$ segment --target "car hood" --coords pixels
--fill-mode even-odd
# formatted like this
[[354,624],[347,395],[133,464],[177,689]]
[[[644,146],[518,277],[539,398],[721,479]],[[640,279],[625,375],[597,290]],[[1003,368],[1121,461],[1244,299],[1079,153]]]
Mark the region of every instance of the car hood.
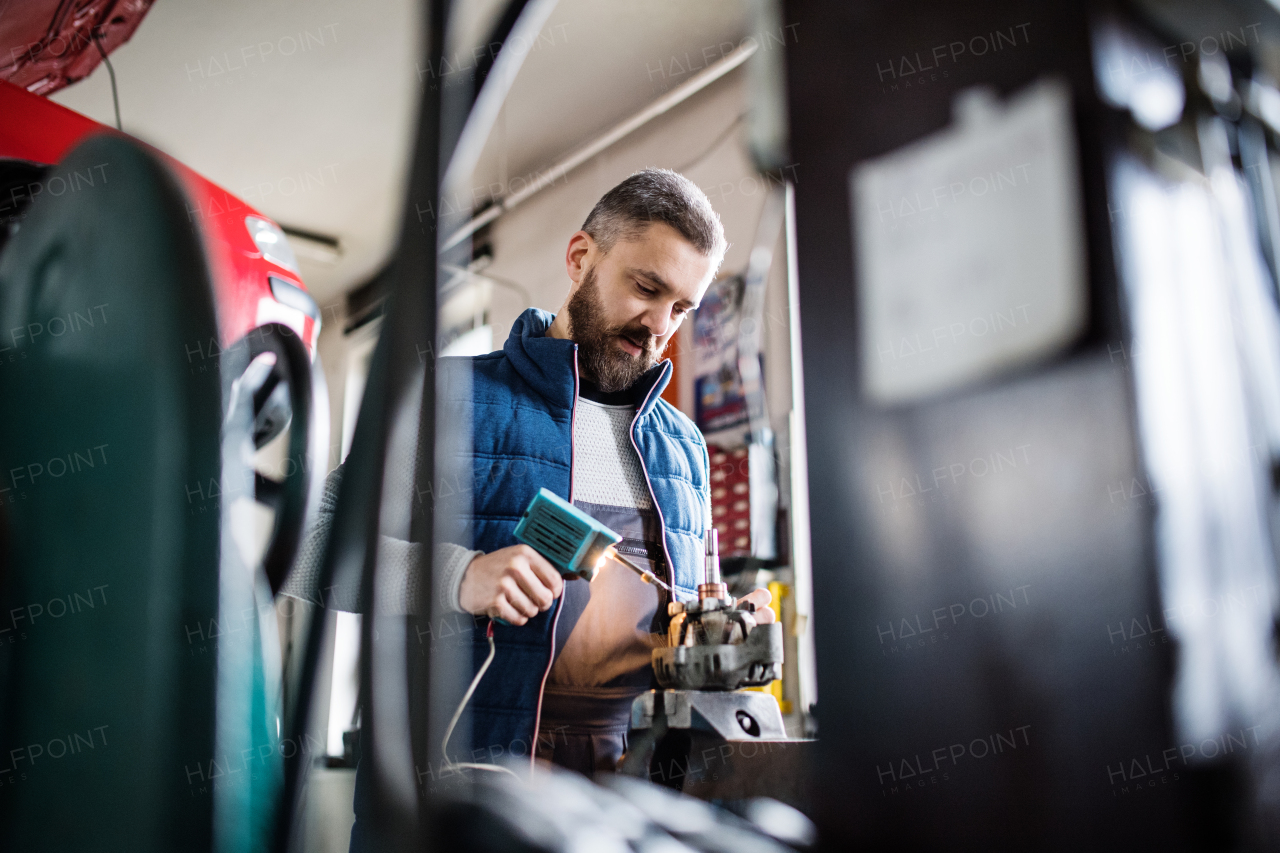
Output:
[[106,54],[128,41],[155,0],[10,0],[0,14],[0,78],[40,95],[48,95],[90,74],[103,59],[95,40]]

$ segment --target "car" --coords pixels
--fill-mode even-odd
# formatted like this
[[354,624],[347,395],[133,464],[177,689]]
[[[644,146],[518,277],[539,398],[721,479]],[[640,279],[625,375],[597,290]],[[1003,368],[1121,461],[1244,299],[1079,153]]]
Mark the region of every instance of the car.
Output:
[[[117,135],[145,148],[169,168],[185,198],[186,215],[202,246],[217,317],[217,337],[187,342],[185,356],[192,372],[235,371],[238,390],[252,397],[254,446],[262,450],[292,424],[286,449],[280,444],[261,459],[253,497],[276,511],[275,531],[263,560],[273,590],[280,584],[297,547],[298,529],[282,536],[282,527],[297,528],[301,514],[284,495],[298,492],[284,483],[296,479],[280,465],[317,441],[327,445],[327,421],[313,416],[311,407],[324,398],[322,374],[315,362],[322,313],[301,279],[298,264],[283,229],[267,215],[160,150],[47,99],[48,95],[88,75],[116,47],[128,40],[151,5],[145,0],[116,5],[91,0],[68,14],[68,4],[35,0],[6,18],[0,30],[0,263],[8,240],[20,229],[27,209],[42,196],[73,196],[77,191],[112,179],[109,164],[59,175],[53,169],[84,141],[100,135]],[[293,415],[304,404],[308,410],[300,420]],[[303,484],[310,482],[310,471],[301,474]],[[238,357],[224,359],[229,350]]]
[[[282,229],[266,215],[161,151],[157,152],[178,178],[188,198],[188,216],[200,232],[210,270],[219,319],[220,341],[196,343],[188,356],[193,360],[208,360],[255,330],[271,323],[283,324],[294,332],[312,358],[322,323],[319,308],[303,284],[295,258]],[[57,194],[73,192],[79,184],[111,179],[107,168],[73,176],[73,183],[45,181],[50,170],[75,146],[94,134],[119,132],[9,82],[0,80],[0,241],[0,252],[9,234],[20,225],[24,209],[42,193]]]

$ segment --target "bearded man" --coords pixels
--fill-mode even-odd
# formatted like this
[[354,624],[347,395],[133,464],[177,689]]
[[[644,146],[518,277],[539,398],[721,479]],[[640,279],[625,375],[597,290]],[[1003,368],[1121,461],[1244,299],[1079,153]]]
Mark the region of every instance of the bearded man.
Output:
[[[691,421],[659,396],[672,377],[672,364],[660,356],[686,317],[695,310],[715,275],[727,248],[722,225],[705,194],[688,179],[670,170],[648,169],[633,174],[603,196],[568,243],[565,259],[570,288],[557,315],[531,307],[516,320],[502,350],[477,357],[439,359],[437,412],[471,412],[471,436],[458,470],[470,476],[470,505],[441,517],[442,538],[433,551],[433,586],[451,608],[490,621],[495,657],[471,698],[471,751],[460,744],[463,761],[534,755],[587,774],[614,770],[625,748],[630,708],[637,695],[654,686],[650,650],[664,641],[669,595],[611,560],[591,582],[565,581],[545,558],[514,539],[514,528],[535,494],[545,487],[624,536],[617,550],[664,580],[679,600],[695,600],[703,566],[703,537],[710,518],[709,463],[705,440]],[[352,850],[361,850],[368,827],[358,774]],[[299,562],[309,566],[327,534],[323,523],[310,535]],[[474,632],[474,660],[477,670],[490,653],[486,629]],[[749,595],[762,622],[772,620],[767,589]],[[322,514],[332,508],[342,468],[330,475]],[[350,591],[334,591],[339,609],[361,609]],[[409,573],[403,598],[411,602],[416,581]],[[421,565],[415,553],[391,562]]]
[[[722,225],[705,194],[688,179],[670,170],[648,169],[635,173],[604,195],[569,241],[564,259],[571,287],[557,315],[530,308],[516,320],[502,351],[439,367],[449,377],[465,371],[466,381],[445,380],[439,412],[470,407],[473,418],[471,515],[446,537],[459,544],[436,547],[436,577],[455,609],[495,619],[496,658],[471,701],[473,755],[536,754],[583,773],[614,769],[624,749],[631,703],[653,685],[651,649],[663,640],[669,595],[612,561],[592,582],[565,581],[543,557],[513,538],[521,513],[543,486],[624,536],[617,550],[665,580],[680,600],[695,599],[703,563],[703,535],[710,516],[709,466],[705,440],[691,421],[659,396],[672,376],[672,364],[660,354],[710,286],[727,248]],[[772,616],[767,589],[751,594],[763,620]],[[487,640],[477,631],[476,663],[488,656]]]

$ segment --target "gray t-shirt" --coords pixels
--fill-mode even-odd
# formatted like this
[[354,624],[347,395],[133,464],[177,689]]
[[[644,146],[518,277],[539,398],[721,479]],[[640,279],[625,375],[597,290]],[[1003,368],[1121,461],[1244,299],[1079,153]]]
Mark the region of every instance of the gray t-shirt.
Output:
[[[612,560],[604,565],[593,582],[573,581],[566,582],[563,608],[557,627],[557,655],[548,680],[548,688],[618,687],[623,694],[638,694],[649,686],[651,650],[664,639],[656,633],[659,605],[665,606],[664,592]],[[617,549],[637,563],[650,567],[660,577],[667,577],[658,520],[640,460],[631,441],[630,429],[635,413],[635,405],[608,405],[580,396],[574,420],[573,503],[624,537]]]

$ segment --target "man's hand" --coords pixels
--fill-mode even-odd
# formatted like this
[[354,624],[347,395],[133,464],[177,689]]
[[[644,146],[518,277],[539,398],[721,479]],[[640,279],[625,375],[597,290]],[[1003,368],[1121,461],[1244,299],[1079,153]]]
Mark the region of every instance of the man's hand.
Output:
[[538,613],[549,609],[563,591],[563,580],[558,571],[542,556],[529,546],[520,544],[475,557],[465,571],[459,592],[460,605],[469,613],[501,619],[513,625],[522,625]]
[[754,614],[757,624],[762,625],[776,621],[775,613],[769,606],[772,596],[767,588],[760,588],[741,598],[739,602],[752,602],[756,608]]

